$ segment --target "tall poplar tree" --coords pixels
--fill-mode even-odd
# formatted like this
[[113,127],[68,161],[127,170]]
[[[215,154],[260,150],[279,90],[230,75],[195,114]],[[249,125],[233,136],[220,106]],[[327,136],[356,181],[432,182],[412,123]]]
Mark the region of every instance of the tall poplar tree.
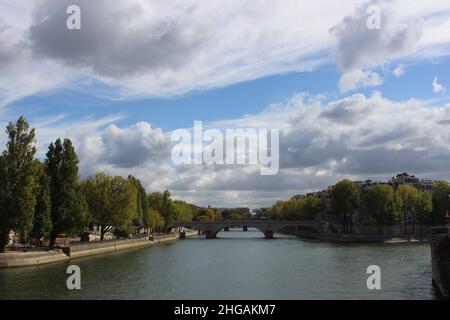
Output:
[[85,225],[87,213],[87,204],[80,190],[78,172],[78,165],[79,161],[71,141],[65,138],[63,143],[59,138],[53,143],[51,143],[48,149],[47,156],[45,163],[45,170],[50,179],[51,207],[52,230],[50,234],[50,247],[54,247],[55,241],[59,234],[64,233],[70,234],[81,231],[82,227]]
[[35,130],[31,129],[22,115],[16,123],[10,122],[6,129],[8,137],[7,147],[0,157],[0,251],[4,251],[8,241],[9,231],[12,229],[20,234],[23,240],[27,239],[32,226],[33,219],[36,201],[35,190],[36,183],[35,174],[34,158],[36,151],[34,144],[35,140]]
[[39,161],[35,159],[37,185],[36,188],[36,201],[35,212],[33,220],[33,227],[31,231],[30,235],[35,238],[40,238],[45,237],[49,235],[52,229],[51,212],[51,201],[50,182],[50,178],[46,175],[44,165]]

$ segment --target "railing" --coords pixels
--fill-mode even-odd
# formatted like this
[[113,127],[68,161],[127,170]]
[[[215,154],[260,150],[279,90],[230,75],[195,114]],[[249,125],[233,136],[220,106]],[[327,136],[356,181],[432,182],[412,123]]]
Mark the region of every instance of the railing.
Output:
[[313,220],[271,220],[255,219],[250,220],[224,220],[202,221],[189,221],[179,222],[175,223],[175,226],[180,227],[180,226],[201,225],[217,224],[220,225],[246,225],[265,224],[263,225],[270,224],[275,224],[298,225],[317,225],[321,223]]

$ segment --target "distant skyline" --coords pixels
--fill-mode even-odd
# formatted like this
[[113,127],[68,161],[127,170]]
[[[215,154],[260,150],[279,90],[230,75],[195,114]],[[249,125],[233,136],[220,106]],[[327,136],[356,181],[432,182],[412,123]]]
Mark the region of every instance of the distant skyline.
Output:
[[[320,0],[310,3],[291,0],[273,1],[144,1],[78,0],[51,1],[2,0],[0,5],[0,142],[3,150],[5,141],[4,127],[22,114],[37,131],[38,155],[43,158],[49,143],[59,137],[71,137],[80,158],[80,172],[83,178],[99,170],[116,175],[134,175],[141,180],[149,192],[170,189],[174,196],[197,204],[221,207],[267,207],[279,199],[322,189],[343,178],[384,180],[399,172],[407,172],[421,178],[450,179],[450,4],[443,1],[349,1],[341,2]],[[191,128],[197,119],[212,128],[280,128],[280,172],[274,176],[260,176],[258,167],[246,166],[207,167],[197,166],[176,167],[170,160],[170,133],[177,128]],[[78,4],[82,11],[82,29],[77,31],[65,29],[66,7],[70,4]],[[381,30],[370,30],[366,27],[367,7],[373,4],[381,6]]]

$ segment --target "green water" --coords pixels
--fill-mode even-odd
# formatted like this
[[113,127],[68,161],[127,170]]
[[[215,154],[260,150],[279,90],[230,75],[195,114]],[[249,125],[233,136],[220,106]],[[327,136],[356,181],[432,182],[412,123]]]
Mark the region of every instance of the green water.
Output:
[[[267,241],[259,231],[250,229],[248,233],[236,230],[218,233],[218,239],[209,240],[198,238],[182,240],[161,246],[134,250],[37,267],[0,270],[0,299],[433,299],[434,295],[431,283],[431,269],[429,248],[427,244],[394,244],[384,245],[334,244],[305,240],[277,234],[277,239]],[[81,267],[81,290],[69,291],[66,285],[66,267],[72,263]],[[368,290],[366,284],[367,277],[366,270],[369,265],[378,265],[381,269],[381,290]]]

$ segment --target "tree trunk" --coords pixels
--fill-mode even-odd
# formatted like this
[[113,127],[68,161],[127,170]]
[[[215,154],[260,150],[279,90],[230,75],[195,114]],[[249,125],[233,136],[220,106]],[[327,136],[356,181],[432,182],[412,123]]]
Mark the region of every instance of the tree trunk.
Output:
[[5,252],[6,247],[8,243],[9,237],[9,231],[7,232],[4,231],[6,230],[1,230],[0,233],[0,252]]
[[406,215],[406,211],[402,212],[404,213],[404,233],[405,235],[407,234],[407,230]]
[[54,249],[55,244],[57,236],[52,235],[50,239],[49,245],[49,249]]
[[349,229],[349,233],[353,233],[353,211],[350,215],[349,224],[350,228]]
[[343,216],[343,232],[346,233],[347,231],[347,217],[345,213]]
[[100,226],[100,235],[101,233],[100,241],[103,241],[104,239],[104,235],[106,232],[104,227],[102,226]]

